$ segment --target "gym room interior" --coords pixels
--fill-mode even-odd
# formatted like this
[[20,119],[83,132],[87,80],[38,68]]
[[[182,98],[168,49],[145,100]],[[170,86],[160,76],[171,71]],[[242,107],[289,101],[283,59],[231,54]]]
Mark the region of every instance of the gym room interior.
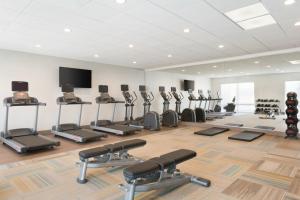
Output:
[[300,200],[300,154],[298,97],[300,100],[300,0],[0,0],[0,102],[0,166],[0,200],[7,200],[218,200]]

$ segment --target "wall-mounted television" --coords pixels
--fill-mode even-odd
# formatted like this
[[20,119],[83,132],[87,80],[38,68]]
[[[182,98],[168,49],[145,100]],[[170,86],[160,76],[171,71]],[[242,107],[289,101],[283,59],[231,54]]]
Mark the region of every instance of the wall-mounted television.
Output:
[[90,70],[73,68],[63,67],[59,67],[59,84],[60,88],[61,86],[66,84],[70,84],[75,88],[91,88],[92,86],[92,71]]
[[184,90],[186,91],[190,90],[194,90],[194,85],[195,85],[193,80],[184,80]]

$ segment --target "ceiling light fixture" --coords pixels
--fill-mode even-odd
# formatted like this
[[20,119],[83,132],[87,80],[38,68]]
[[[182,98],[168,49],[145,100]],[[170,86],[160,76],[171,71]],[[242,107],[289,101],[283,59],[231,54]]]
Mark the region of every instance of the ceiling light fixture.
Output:
[[64,32],[68,33],[72,31],[70,28],[64,28]]
[[116,3],[121,4],[123,4],[127,1],[125,0],[116,0]]
[[129,48],[133,48],[135,46],[133,44],[129,44]]
[[36,44],[35,47],[37,48],[41,48],[41,45],[40,44]]
[[216,64],[215,66],[212,66],[212,68],[217,68]]
[[183,69],[180,71],[185,72],[185,70]]
[[268,65],[264,67],[268,68],[272,68],[272,66]]
[[167,57],[169,58],[173,57],[172,54],[168,54]]
[[295,65],[300,64],[300,60],[294,60],[292,61],[288,61],[292,64]]
[[94,54],[95,59],[96,58],[99,58],[99,55],[98,54]]
[[185,32],[183,33],[189,33],[190,31],[190,29],[189,28],[185,28],[183,31]]
[[276,22],[272,16],[269,13],[262,3],[257,3],[252,5],[244,7],[231,11],[225,13],[225,15],[233,21],[235,22],[241,27],[246,30],[254,29],[257,28],[273,24],[276,24]]
[[134,61],[131,63],[135,64],[138,62]]
[[199,74],[201,74],[201,72],[196,72]]
[[300,26],[300,21],[299,21],[295,23],[294,26]]
[[223,47],[224,49],[224,45],[218,45],[218,48],[222,49]]
[[259,64],[261,62],[259,61],[254,61],[254,64]]
[[286,5],[291,5],[295,3],[297,1],[293,0],[285,0],[284,3]]

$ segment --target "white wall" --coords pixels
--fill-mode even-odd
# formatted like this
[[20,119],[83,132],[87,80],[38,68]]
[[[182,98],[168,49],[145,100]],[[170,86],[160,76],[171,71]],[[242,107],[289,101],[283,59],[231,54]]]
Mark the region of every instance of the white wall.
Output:
[[285,92],[285,81],[300,81],[300,73],[287,73],[283,74],[274,74],[262,75],[244,76],[238,77],[220,78],[216,78],[212,79],[211,84],[212,82],[212,88],[213,92],[219,91],[220,89],[220,85],[226,83],[252,82],[254,82],[255,88],[255,97],[256,99],[261,98],[268,98],[279,99],[281,103],[281,109],[283,110],[285,107],[285,99],[286,101]]
[[[198,96],[197,91],[199,89],[203,89],[203,91],[207,91],[207,89],[210,89],[210,79],[205,77],[195,75],[191,75],[172,73],[160,71],[153,71],[151,72],[147,72],[145,73],[146,85],[147,85],[149,90],[153,92],[153,93],[156,98],[154,102],[153,101],[151,110],[157,111],[158,113],[162,113],[163,107],[163,100],[160,95],[159,92],[159,86],[165,86],[166,90],[166,91],[170,91],[171,86],[172,87],[176,87],[179,92],[180,90],[183,94],[185,98],[184,98],[182,103],[181,110],[182,110],[187,107],[188,107],[189,103],[188,98],[188,92],[184,91],[183,92],[183,88],[182,84],[183,80],[194,80],[195,82],[195,93],[194,91],[195,96]],[[173,98],[170,103],[170,109],[176,110],[175,109],[175,102],[174,98]]]
[[[40,107],[39,130],[45,130],[49,129],[55,124],[57,116],[57,111],[56,98],[62,95],[60,88],[58,86],[58,68],[59,66],[89,69],[93,70],[92,85],[93,89],[75,89],[75,93],[84,100],[93,102],[93,105],[84,107],[82,119],[82,125],[88,125],[90,121],[94,120],[97,106],[95,103],[95,97],[99,95],[97,86],[100,84],[108,84],[111,96],[117,99],[124,100],[120,88],[120,84],[129,84],[130,89],[134,90],[138,90],[138,85],[144,84],[144,71],[130,68],[114,66],[105,64],[101,64],[61,58],[24,53],[4,50],[0,50],[0,83],[1,87],[0,96],[0,100],[12,95],[11,88],[11,81],[29,81],[29,92],[30,96],[36,97],[42,102],[47,103],[47,107]],[[34,108],[12,108],[10,113],[9,128],[30,127],[33,125],[34,117]],[[77,122],[78,114],[78,107],[70,106],[65,106],[63,110],[62,122]],[[110,119],[112,115],[112,105],[103,106],[102,118],[106,118]],[[118,105],[116,119],[120,120],[124,120],[124,104]],[[4,106],[0,106],[0,129],[3,129],[5,112]],[[142,113],[142,105],[134,110],[138,113]],[[137,102],[137,106],[143,103]]]

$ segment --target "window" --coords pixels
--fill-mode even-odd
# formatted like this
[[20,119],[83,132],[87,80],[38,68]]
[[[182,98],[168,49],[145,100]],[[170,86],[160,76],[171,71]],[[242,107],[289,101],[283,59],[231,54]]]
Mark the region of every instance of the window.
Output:
[[226,106],[228,102],[229,103],[232,102],[232,98],[236,97],[236,112],[254,112],[255,108],[255,100],[254,87],[254,83],[252,82],[247,82],[243,83],[239,83],[221,84],[221,89],[222,107]]
[[285,97],[286,99],[286,94],[289,92],[296,92],[299,96],[300,94],[300,81],[286,81],[285,84]]

